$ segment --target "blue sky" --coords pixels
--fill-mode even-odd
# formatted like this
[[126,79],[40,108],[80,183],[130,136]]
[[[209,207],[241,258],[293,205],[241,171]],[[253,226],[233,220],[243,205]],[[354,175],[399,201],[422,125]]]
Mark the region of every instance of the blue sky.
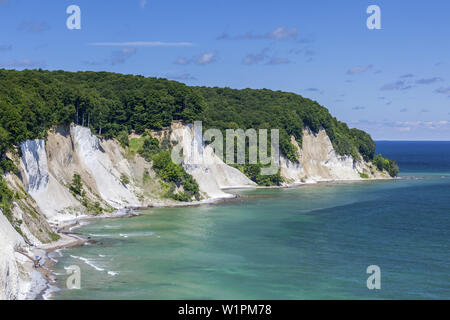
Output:
[[[334,116],[350,125],[368,131],[376,140],[450,140],[450,0],[421,1],[365,1],[361,0],[269,1],[223,1],[199,0],[185,1],[125,0],[121,1],[91,0],[52,1],[0,0],[0,68],[17,69],[83,70],[108,71],[169,78],[192,85],[225,86],[236,88],[264,88],[294,92],[318,101],[329,109]],[[373,3],[381,8],[381,30],[369,30],[366,26],[366,8]],[[81,30],[68,30],[66,8],[73,3],[81,8]]]

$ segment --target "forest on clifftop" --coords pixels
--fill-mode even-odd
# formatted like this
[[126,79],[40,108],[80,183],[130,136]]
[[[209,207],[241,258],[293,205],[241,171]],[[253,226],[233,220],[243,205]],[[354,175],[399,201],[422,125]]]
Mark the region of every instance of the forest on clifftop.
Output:
[[263,89],[259,90],[249,89],[238,90],[229,88],[191,87],[181,83],[158,78],[102,72],[78,72],[31,70],[20,71],[0,69],[0,171],[7,171],[11,169],[6,153],[25,140],[45,137],[47,131],[53,126],[74,123],[88,127],[97,135],[107,138],[118,137],[133,130],[137,133],[143,133],[146,129],[158,130],[169,126],[173,120],[179,120],[189,123],[195,120],[202,120],[204,128],[233,129],[269,129],[276,128],[280,130],[280,148],[282,153],[293,162],[297,161],[295,148],[290,141],[290,136],[294,136],[301,146],[303,129],[308,126],[315,134],[322,128],[326,130],[337,153],[341,155],[351,155],[356,159],[373,160],[378,167],[387,170],[393,176],[398,173],[395,162],[379,157],[375,157],[375,143],[369,134],[357,129],[351,129],[331,115],[326,108],[313,101],[297,94]]

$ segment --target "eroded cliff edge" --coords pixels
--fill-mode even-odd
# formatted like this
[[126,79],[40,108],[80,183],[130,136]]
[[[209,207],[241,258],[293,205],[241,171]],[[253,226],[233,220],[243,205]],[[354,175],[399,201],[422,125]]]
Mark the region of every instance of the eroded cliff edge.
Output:
[[[46,139],[28,140],[20,144],[20,157],[16,157],[17,174],[7,173],[3,178],[14,193],[14,201],[9,214],[0,214],[0,299],[20,299],[33,298],[42,285],[42,276],[35,269],[35,250],[44,244],[58,240],[57,230],[60,223],[72,220],[77,217],[94,215],[100,212],[107,216],[122,208],[174,205],[175,201],[165,198],[161,180],[155,172],[151,163],[137,153],[131,153],[115,139],[102,139],[93,134],[89,128],[73,125],[55,127],[48,132]],[[292,162],[281,154],[278,161],[285,185],[340,180],[389,179],[388,173],[380,171],[372,164],[361,159],[355,160],[351,155],[341,156],[336,153],[324,129],[315,134],[305,127],[301,148],[293,136],[291,141],[298,153],[298,162]],[[151,134],[159,139],[168,138],[173,145],[181,145],[186,151],[200,145],[200,151],[207,161],[194,165],[185,161],[182,165],[198,184],[203,201],[232,197],[225,188],[255,187],[256,183],[237,169],[226,164],[215,155],[211,147],[205,145],[195,137],[192,126],[174,121],[170,128]],[[83,187],[82,196],[70,191],[70,185],[75,174],[80,176]]]

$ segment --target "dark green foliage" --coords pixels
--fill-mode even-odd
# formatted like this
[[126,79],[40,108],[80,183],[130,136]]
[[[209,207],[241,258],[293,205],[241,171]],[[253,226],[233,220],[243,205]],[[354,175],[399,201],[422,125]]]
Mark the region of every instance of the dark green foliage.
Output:
[[125,147],[129,146],[129,143],[128,132],[124,130],[118,134],[117,139],[122,146],[122,147],[126,148]]
[[2,209],[3,213],[8,219],[11,223],[12,222],[11,203],[13,199],[13,193],[8,187],[5,180],[3,179],[1,175],[0,176],[0,209]]
[[[279,138],[280,144],[280,152],[286,156],[289,160],[297,164],[299,155],[295,147],[292,143],[289,136],[286,131],[285,132],[284,130],[280,132],[280,140]],[[268,146],[268,150],[270,150],[269,148]]]
[[370,176],[366,173],[360,173],[360,177],[363,179],[368,179],[369,177]]
[[80,174],[75,173],[73,176],[72,182],[70,186],[69,187],[70,192],[75,196],[88,211],[97,215],[103,212],[103,209],[98,201],[94,202],[90,201],[86,195],[86,193],[83,189],[83,185]]
[[355,145],[365,161],[368,161],[374,158],[375,151],[375,147],[376,147],[375,143],[370,136],[370,135],[363,131],[356,129],[351,129],[350,132],[353,138],[354,142]]
[[184,192],[173,193],[173,192],[168,196],[171,198],[177,201],[186,202],[190,202],[191,200],[191,198],[188,193]]
[[199,187],[197,183],[190,174],[186,172],[182,166],[176,164],[172,161],[171,156],[169,152],[165,150],[161,150],[160,152],[153,157],[153,166],[156,171],[161,178],[168,183],[172,183],[176,185],[183,185],[185,195],[181,196],[186,200],[180,200],[181,195],[178,193],[174,194],[172,189],[169,193],[169,196],[176,200],[181,201],[190,201],[191,198],[194,197],[198,200],[200,196],[199,193]]
[[199,186],[192,176],[193,175],[191,175],[185,171],[183,171],[183,173],[182,177],[184,189],[188,194],[198,196],[199,194]]
[[69,185],[69,190],[76,196],[83,196],[83,187],[81,179],[81,177],[79,174],[75,173],[73,176],[72,182],[70,186]]
[[359,150],[365,159],[371,159],[373,155],[373,142],[369,135],[355,129],[350,130],[345,124],[338,121],[329,114],[328,110],[316,102],[292,93],[267,90],[235,90],[228,88],[193,88],[177,82],[160,79],[101,72],[79,72],[75,73],[59,71],[28,70],[22,71],[0,70],[0,150],[2,154],[12,146],[29,138],[42,137],[52,125],[74,123],[91,127],[95,132],[106,137],[118,137],[120,142],[126,146],[127,142],[125,136],[132,128],[138,133],[143,133],[147,129],[159,129],[169,126],[173,119],[188,122],[195,120],[203,120],[205,127],[212,127],[224,130],[230,128],[280,129],[280,149],[292,161],[297,162],[296,151],[290,141],[290,136],[294,136],[301,145],[303,127],[308,127],[316,134],[322,127],[326,130],[338,154],[350,154],[356,157]]
[[[73,123],[89,127],[97,134],[106,138],[117,138],[123,146],[128,146],[128,134],[132,129],[137,133],[144,133],[148,129],[160,129],[170,126],[173,120],[182,120],[188,123],[197,120],[203,120],[204,128],[231,129],[280,129],[280,148],[282,153],[293,162],[299,161],[297,151],[290,141],[293,135],[301,147],[303,129],[309,127],[315,134],[322,128],[326,130],[337,153],[341,155],[351,155],[356,159],[361,155],[366,161],[374,158],[375,144],[369,135],[357,129],[349,129],[347,125],[332,117],[326,108],[316,102],[293,93],[267,90],[192,87],[170,80],[102,72],[75,72],[32,70],[19,71],[0,69],[0,173],[15,170],[14,164],[4,155],[25,140],[45,137],[49,128],[55,125]],[[164,180],[176,183],[187,183],[191,193],[195,194],[195,185],[191,186],[181,167],[167,161],[167,154],[160,155],[159,144],[153,137],[145,141],[141,154],[148,159],[156,157],[156,163],[162,166],[158,170]],[[259,184],[279,184],[280,176],[262,177],[255,173],[255,167],[245,166],[242,170]],[[388,168],[391,175],[395,175],[398,168],[394,162],[387,165],[379,161],[383,168]],[[160,146],[166,150],[169,145],[168,141],[163,141]]]
[[147,138],[146,138],[141,149],[140,148],[139,153],[148,161],[150,161],[154,155],[156,155],[160,150],[159,143],[158,139],[151,137]]
[[399,168],[397,163],[393,160],[391,160],[384,158],[379,154],[375,155],[375,156],[373,160],[374,165],[379,169],[377,170],[386,170],[392,178],[398,176],[399,172]]
[[93,212],[97,215],[102,213],[103,211],[103,210],[99,202],[95,201],[97,202],[94,202],[94,203],[90,209],[91,209],[91,212]]
[[224,130],[228,128],[241,128],[245,130],[249,128],[262,129],[270,129],[274,128],[280,130],[280,150],[290,161],[297,162],[297,153],[289,138],[293,135],[301,147],[303,129],[307,127],[317,134],[321,128],[325,129],[332,142],[337,153],[341,155],[349,154],[358,159],[358,151],[367,159],[373,159],[374,143],[368,134],[356,129],[350,130],[346,124],[331,116],[328,110],[314,101],[302,97],[296,94],[278,91],[245,89],[241,90],[226,88],[214,88],[200,87],[199,92],[205,97],[206,107],[204,114],[204,127]]
[[237,168],[243,172],[247,177],[261,186],[280,186],[284,179],[281,177],[280,168],[277,173],[278,174],[272,175],[261,175],[261,168],[264,167],[260,164],[245,164],[247,165],[237,166]]
[[122,172],[120,179],[122,183],[126,185],[130,183],[130,181],[128,177],[124,174]]
[[173,120],[183,120],[189,122],[203,119],[205,128],[212,127],[224,130],[230,128],[280,129],[280,149],[292,161],[297,162],[296,151],[290,141],[290,136],[294,136],[301,146],[303,128],[308,127],[316,134],[322,127],[326,130],[338,154],[350,154],[356,157],[359,150],[365,159],[372,159],[373,142],[369,135],[355,129],[351,130],[329,114],[328,110],[316,102],[292,93],[267,90],[236,90],[228,88],[193,88],[177,82],[168,80],[102,72],[75,72],[32,70],[18,71],[0,69],[0,153],[4,154],[6,150],[29,138],[43,137],[51,125],[75,123],[91,127],[93,131],[105,137],[118,137],[122,144],[127,145],[126,133],[133,129],[138,133],[143,133],[147,129],[159,129],[169,126]]
[[73,123],[88,126],[96,133],[105,137],[117,137],[123,131],[129,132],[133,129],[138,133],[142,133],[147,129],[159,129],[169,126],[173,120],[184,120],[188,122],[201,119],[205,103],[202,97],[198,94],[196,89],[177,82],[168,80],[102,72],[75,72],[32,70],[18,71],[0,69],[0,154],[27,139],[43,137],[51,126],[58,124],[68,124]]
[[51,241],[53,242],[57,241],[61,238],[60,235],[56,234],[58,233],[51,232],[49,235]]
[[[169,189],[168,196],[178,201],[191,201],[192,197],[194,197],[198,200],[200,198],[199,187],[197,183],[190,174],[186,172],[182,166],[176,164],[172,161],[170,151],[160,148],[158,139],[148,136],[139,152],[147,161],[153,161],[153,167],[160,178],[167,183],[169,183]],[[183,186],[184,192],[174,193],[175,186]]]

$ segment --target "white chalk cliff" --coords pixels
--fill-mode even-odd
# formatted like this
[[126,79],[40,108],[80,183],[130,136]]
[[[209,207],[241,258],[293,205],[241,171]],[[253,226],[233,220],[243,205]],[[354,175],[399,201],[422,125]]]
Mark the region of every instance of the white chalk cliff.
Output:
[[205,194],[210,198],[227,198],[233,196],[224,192],[223,189],[228,188],[255,186],[257,184],[252,181],[236,168],[231,167],[223,162],[219,157],[215,155],[211,146],[206,146],[202,140],[202,136],[195,132],[192,125],[183,125],[180,123],[174,123],[172,126],[171,140],[178,146],[182,147],[184,159],[182,164],[186,171],[192,175],[199,185],[200,191]]
[[[100,139],[87,128],[79,126],[56,127],[49,131],[46,139],[28,140],[20,145],[21,157],[15,162],[19,170],[19,175],[8,174],[3,176],[9,187],[16,195],[11,211],[7,218],[4,212],[0,213],[0,299],[30,298],[29,292],[33,284],[33,249],[54,239],[57,224],[80,216],[92,214],[86,207],[86,202],[99,206],[108,212],[123,208],[167,204],[169,200],[161,199],[161,185],[150,164],[140,156],[127,154],[117,141]],[[293,163],[281,155],[279,161],[282,175],[288,184],[335,180],[360,180],[363,173],[371,178],[383,178],[388,176],[378,171],[369,163],[358,161],[349,156],[340,156],[336,154],[330,140],[323,129],[317,135],[306,129],[303,134],[302,148],[292,138],[292,143],[296,146],[299,156],[298,163]],[[194,137],[193,127],[175,121],[171,128],[165,132],[172,144],[182,146],[185,153],[181,165],[192,175],[199,185],[200,191],[205,200],[232,197],[224,188],[253,187],[257,185],[237,169],[229,166],[216,156],[210,146],[205,146],[200,135]],[[85,190],[84,199],[73,195],[68,189],[75,173],[80,175]],[[192,151],[202,155],[202,163],[193,162],[188,158]]]
[[285,156],[281,155],[279,164],[281,169],[281,174],[289,184],[302,183],[307,182],[311,183],[323,181],[364,180],[360,174],[365,174],[370,178],[379,179],[388,178],[388,173],[377,171],[372,164],[361,160],[356,160],[348,155],[341,156],[336,153],[333,147],[331,140],[322,128],[316,135],[307,128],[303,131],[302,140],[302,149],[292,136],[291,141],[296,148],[299,155],[298,163],[294,163],[287,159]]

